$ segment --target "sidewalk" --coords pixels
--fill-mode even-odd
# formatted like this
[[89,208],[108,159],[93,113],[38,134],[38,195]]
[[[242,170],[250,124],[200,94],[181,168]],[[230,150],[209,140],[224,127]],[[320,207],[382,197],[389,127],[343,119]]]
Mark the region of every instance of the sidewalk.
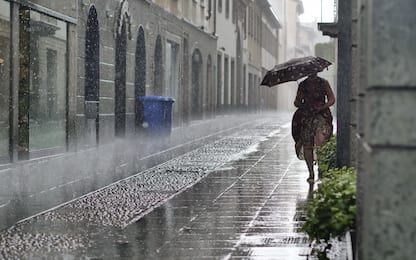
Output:
[[297,232],[302,223],[301,218],[303,213],[298,207],[304,203],[308,196],[309,186],[306,180],[308,175],[305,163],[298,160],[294,154],[293,145],[288,126],[280,132],[261,144],[256,152],[249,154],[246,158],[225,165],[220,169],[213,172],[192,188],[181,194],[148,215],[135,224],[135,231],[140,230],[140,238],[137,238],[137,243],[144,251],[140,252],[140,259],[289,259],[306,259],[310,250],[307,235]]
[[6,259],[26,259],[42,256],[70,259],[306,259],[309,252],[307,235],[298,232],[303,212],[299,208],[307,198],[310,188],[306,180],[308,175],[305,163],[296,158],[290,133],[290,126],[285,119],[270,118],[262,123],[212,143],[146,171],[114,184],[41,215],[27,220],[0,235],[0,251]]

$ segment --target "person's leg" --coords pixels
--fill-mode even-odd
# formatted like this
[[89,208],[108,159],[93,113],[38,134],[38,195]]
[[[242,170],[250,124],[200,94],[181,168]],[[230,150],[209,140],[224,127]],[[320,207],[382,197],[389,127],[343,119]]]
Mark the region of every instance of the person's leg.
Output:
[[308,182],[309,181],[314,181],[314,177],[313,160],[314,162],[313,153],[313,146],[311,145],[304,145],[303,150],[304,148],[304,157],[308,168],[309,174]]
[[325,144],[325,136],[322,132],[318,131],[317,132],[315,136],[315,145],[318,147],[320,147]]
[[325,120],[325,118],[321,116],[319,116],[318,119],[318,125],[315,132],[314,141],[315,146],[319,147],[323,146],[330,137],[332,133],[332,123]]

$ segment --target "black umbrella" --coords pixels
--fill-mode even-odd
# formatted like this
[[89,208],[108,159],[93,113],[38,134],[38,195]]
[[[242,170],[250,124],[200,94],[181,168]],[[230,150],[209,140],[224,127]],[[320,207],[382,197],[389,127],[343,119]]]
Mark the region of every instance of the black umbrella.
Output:
[[320,57],[307,56],[309,57],[295,58],[283,63],[277,65],[266,73],[260,85],[265,85],[271,87],[283,83],[291,81],[296,81],[301,78],[314,74],[321,71],[331,65],[332,63]]

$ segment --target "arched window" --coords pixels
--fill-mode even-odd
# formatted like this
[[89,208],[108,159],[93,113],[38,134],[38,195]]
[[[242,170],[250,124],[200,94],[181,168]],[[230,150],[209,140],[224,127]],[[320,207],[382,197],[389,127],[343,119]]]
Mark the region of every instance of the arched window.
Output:
[[138,97],[146,95],[145,91],[146,77],[146,57],[145,36],[144,31],[142,27],[140,27],[138,33],[136,45],[135,62],[135,127],[136,131],[142,128],[143,118],[143,106],[140,101]]
[[236,91],[236,100],[237,106],[244,104],[243,100],[244,92],[243,88],[244,84],[242,84],[243,72],[243,65],[242,56],[243,58],[242,41],[241,36],[239,28],[237,28],[237,38],[236,47],[237,55],[237,59],[236,78],[237,76],[236,83],[237,88]]
[[217,58],[217,87],[216,94],[217,92],[216,102],[217,108],[220,108],[222,104],[222,95],[223,97],[222,88],[222,54],[219,52],[218,51]]
[[[99,52],[100,48],[99,43],[100,38],[99,35],[99,24],[95,7],[91,6],[89,12],[87,21],[85,47],[85,113],[87,120],[87,126],[96,129],[88,129],[92,132],[95,132],[95,141],[98,145],[99,135],[99,118],[98,114],[99,110],[99,80],[100,76],[99,59]],[[88,122],[90,119],[92,123]]]
[[183,120],[186,124],[189,120],[190,111],[189,106],[190,102],[189,93],[189,81],[190,59],[189,42],[188,40],[185,36],[183,39],[183,60],[182,69],[181,90],[181,101],[179,105],[179,108],[182,114],[182,115]]
[[120,137],[125,136],[126,124],[126,59],[127,37],[127,32],[126,23],[121,24],[121,31],[116,37],[115,63],[115,135]]
[[164,75],[163,64],[163,60],[162,43],[160,35],[158,35],[156,41],[155,45],[154,62],[154,94],[157,95],[163,95],[163,81]]
[[208,55],[207,62],[207,70],[206,77],[205,98],[204,102],[206,107],[209,112],[211,112],[212,106],[213,94],[212,67],[212,60],[211,55]]
[[202,86],[201,76],[202,68],[202,56],[199,50],[197,49],[193,52],[192,59],[192,76],[191,83],[192,81],[191,104],[192,117],[197,118],[201,116],[202,108],[201,104],[202,96],[201,98],[202,90],[201,92]]

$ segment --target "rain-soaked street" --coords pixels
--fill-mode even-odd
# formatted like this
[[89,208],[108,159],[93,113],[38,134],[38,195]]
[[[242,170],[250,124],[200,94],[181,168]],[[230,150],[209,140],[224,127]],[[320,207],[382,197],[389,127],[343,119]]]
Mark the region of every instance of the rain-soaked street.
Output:
[[249,126],[168,161],[107,186],[34,217],[24,220],[0,234],[0,252],[4,259],[72,259],[307,259],[310,250],[307,236],[299,231],[302,221],[302,208],[312,188],[305,182],[308,175],[305,163],[296,158],[290,133],[289,117],[276,114]]

